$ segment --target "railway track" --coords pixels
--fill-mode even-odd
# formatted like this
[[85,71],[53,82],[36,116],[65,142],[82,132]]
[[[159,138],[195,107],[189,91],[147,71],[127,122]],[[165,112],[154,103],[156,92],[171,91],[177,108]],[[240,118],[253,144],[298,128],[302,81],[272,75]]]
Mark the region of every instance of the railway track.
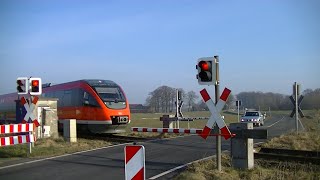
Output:
[[293,150],[283,149],[265,148],[261,148],[261,150],[257,153],[254,154],[254,158],[257,159],[273,160],[282,161],[305,163],[310,163],[320,165],[320,152],[316,151],[311,151]]
[[137,142],[143,142],[149,140],[151,140],[151,138],[146,138],[130,136],[115,135],[111,134],[93,134],[89,133],[91,134],[82,134],[77,136],[80,138],[82,138],[96,140],[101,140],[110,142],[116,144],[124,143]]

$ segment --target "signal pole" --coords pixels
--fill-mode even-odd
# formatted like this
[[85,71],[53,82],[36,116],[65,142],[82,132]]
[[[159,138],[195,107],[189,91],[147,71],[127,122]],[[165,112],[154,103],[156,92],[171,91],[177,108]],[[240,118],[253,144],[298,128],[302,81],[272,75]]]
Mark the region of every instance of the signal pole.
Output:
[[298,113],[298,107],[299,109],[298,104],[298,97],[299,93],[297,82],[295,82],[294,85],[294,89],[295,103],[295,113],[296,127],[296,133],[298,133],[298,120],[299,122]]
[[[214,56],[216,67],[216,71],[215,77],[216,75],[215,90],[215,102],[217,105],[217,103],[219,99],[219,93],[220,95],[219,88],[219,56]],[[217,136],[216,137],[216,158],[217,170],[220,171],[222,170],[221,165],[221,136],[219,135]],[[215,132],[215,133],[219,134],[221,133],[219,128],[216,123],[214,128]]]

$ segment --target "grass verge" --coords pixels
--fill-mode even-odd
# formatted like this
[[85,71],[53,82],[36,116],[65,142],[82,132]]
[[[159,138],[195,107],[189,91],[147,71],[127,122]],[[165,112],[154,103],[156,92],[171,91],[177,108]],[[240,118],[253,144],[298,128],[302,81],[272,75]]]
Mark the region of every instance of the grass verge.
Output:
[[54,156],[81,151],[88,150],[111,145],[111,143],[101,140],[93,140],[78,138],[76,143],[71,143],[67,142],[61,137],[56,139],[48,138],[44,139],[40,139],[36,141],[31,154],[29,154],[29,144],[23,144],[12,146],[6,146],[0,148],[0,164],[11,159],[12,161],[15,158],[23,158],[28,157],[30,158],[37,157],[37,158]]
[[215,159],[194,163],[187,167],[186,171],[183,172],[174,178],[176,180],[205,180],[209,179],[226,180],[242,179],[247,180],[252,180],[257,179],[261,180],[284,179],[320,179],[320,167],[315,165],[308,165],[310,164],[303,165],[296,163],[278,162],[274,162],[255,160],[255,168],[248,170],[241,170],[235,169],[231,167],[230,158],[227,154],[223,154],[222,159],[222,165],[223,167],[221,172],[216,170],[216,166]]
[[[215,159],[194,163],[188,166],[187,169],[174,178],[177,180],[188,179],[198,180],[211,179],[249,179],[247,180],[256,179],[266,180],[273,179],[320,179],[320,166],[311,164],[303,164],[291,162],[284,162],[260,160],[255,160],[255,167],[250,170],[240,170],[232,168],[231,163],[231,158],[225,154],[222,157],[222,164],[223,170],[220,172],[216,170],[216,166]],[[299,132],[298,134],[294,132],[274,138],[262,145],[262,147],[279,148],[301,150],[320,151],[320,110],[306,111],[306,118],[301,119],[305,128],[305,132]]]

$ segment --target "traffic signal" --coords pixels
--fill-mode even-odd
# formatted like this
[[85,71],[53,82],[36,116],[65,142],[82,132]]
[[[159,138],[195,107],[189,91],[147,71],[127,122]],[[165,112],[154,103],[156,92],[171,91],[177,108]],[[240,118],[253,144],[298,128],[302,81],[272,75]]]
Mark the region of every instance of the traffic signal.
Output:
[[28,92],[28,79],[25,77],[19,77],[16,82],[17,84],[17,90],[18,94],[27,94]]
[[215,64],[213,58],[200,58],[199,60],[198,58],[198,63],[196,67],[198,71],[197,80],[198,78],[198,83],[201,85],[214,85],[216,81],[216,77],[215,70],[216,65]]
[[42,93],[42,85],[41,78],[30,78],[30,95],[41,95]]

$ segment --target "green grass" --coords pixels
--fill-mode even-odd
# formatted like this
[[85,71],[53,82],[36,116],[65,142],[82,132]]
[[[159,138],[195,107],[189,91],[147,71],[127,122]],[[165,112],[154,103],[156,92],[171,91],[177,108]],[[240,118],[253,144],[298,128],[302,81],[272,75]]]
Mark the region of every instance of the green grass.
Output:
[[[133,113],[131,116],[131,122],[126,129],[130,131],[131,126],[132,127],[153,127],[157,128],[162,127],[162,122],[160,121],[160,117],[164,114],[154,113]],[[198,111],[196,112],[187,112],[183,113],[185,118],[186,117],[208,117],[211,115],[209,111]],[[237,120],[237,115],[231,113],[225,112],[224,111],[221,115],[225,116],[225,120],[227,124],[238,121]],[[205,120],[197,120],[191,121],[189,122],[190,128],[203,128],[207,121],[207,119]],[[183,128],[187,128],[188,124],[188,122],[184,122],[180,121],[180,127]]]

